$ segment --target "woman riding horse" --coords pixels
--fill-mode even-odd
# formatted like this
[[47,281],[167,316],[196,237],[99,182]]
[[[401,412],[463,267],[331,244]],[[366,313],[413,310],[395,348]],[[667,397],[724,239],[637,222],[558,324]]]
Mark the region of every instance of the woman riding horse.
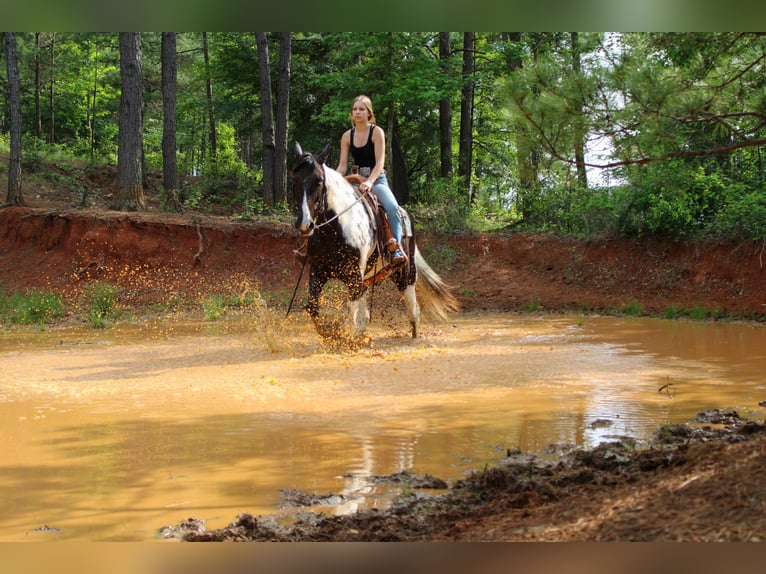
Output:
[[354,126],[342,135],[340,145],[340,159],[336,170],[341,174],[347,174],[349,154],[350,153],[361,176],[366,178],[358,187],[363,194],[371,189],[385,210],[397,244],[389,248],[392,268],[398,268],[405,264],[407,259],[401,248],[403,224],[399,204],[389,186],[384,168],[386,143],[384,130],[376,125],[371,98],[360,94],[353,102],[350,114]]
[[[308,302],[306,308],[321,335],[333,337],[334,333],[325,329],[319,320],[319,300],[324,285],[331,279],[341,280],[348,290],[352,333],[358,335],[363,334],[370,317],[366,301],[367,280],[378,275],[385,263],[379,255],[372,213],[367,210],[365,198],[338,172],[324,164],[331,148],[329,144],[318,154],[305,153],[297,141],[295,145],[296,162],[291,171],[296,217],[295,226],[306,245],[306,263],[310,266]],[[414,235],[409,234],[407,244],[410,260],[409,264],[400,267],[390,275],[405,302],[413,336],[417,338],[421,309],[433,317],[446,318],[446,313],[459,309],[450,289],[425,261],[416,244]]]

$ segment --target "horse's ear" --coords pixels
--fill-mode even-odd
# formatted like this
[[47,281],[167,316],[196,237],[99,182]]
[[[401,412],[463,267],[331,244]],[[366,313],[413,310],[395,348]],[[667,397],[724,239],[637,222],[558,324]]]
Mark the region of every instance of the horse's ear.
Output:
[[331,145],[329,142],[316,157],[317,161],[321,164],[324,164],[331,149]]
[[303,151],[301,145],[296,140],[295,144],[294,149],[297,159],[300,159],[303,155]]

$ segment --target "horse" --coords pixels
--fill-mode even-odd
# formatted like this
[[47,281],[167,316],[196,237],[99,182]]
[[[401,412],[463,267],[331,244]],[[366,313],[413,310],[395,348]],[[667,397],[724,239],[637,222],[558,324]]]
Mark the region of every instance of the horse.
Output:
[[306,240],[306,258],[310,266],[308,302],[306,308],[320,336],[329,337],[335,335],[322,326],[319,319],[319,301],[324,285],[331,279],[339,280],[347,288],[350,311],[350,336],[363,337],[370,319],[367,298],[368,286],[376,284],[388,274],[404,300],[413,338],[418,338],[421,312],[432,318],[446,320],[447,313],[458,310],[459,306],[449,287],[424,259],[415,241],[411,219],[403,208],[404,229],[401,246],[408,259],[403,266],[393,271],[389,266],[388,255],[376,240],[376,227],[375,216],[363,194],[340,173],[325,164],[331,147],[328,143],[319,154],[315,155],[303,151],[298,141],[294,148],[296,160],[290,172],[297,218],[294,225],[300,237]]

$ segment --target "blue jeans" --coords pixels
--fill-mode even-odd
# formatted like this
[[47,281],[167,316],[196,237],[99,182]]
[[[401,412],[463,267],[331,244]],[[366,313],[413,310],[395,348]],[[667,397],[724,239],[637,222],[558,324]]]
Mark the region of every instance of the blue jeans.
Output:
[[373,192],[382,206],[386,211],[392,231],[401,246],[402,228],[402,220],[398,203],[394,195],[389,186],[387,179],[386,174],[382,173],[373,184]]

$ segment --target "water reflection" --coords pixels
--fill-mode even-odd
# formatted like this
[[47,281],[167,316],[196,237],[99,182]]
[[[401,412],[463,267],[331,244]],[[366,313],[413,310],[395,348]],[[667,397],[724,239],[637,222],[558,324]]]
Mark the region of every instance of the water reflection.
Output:
[[[758,325],[708,324],[638,319],[461,315],[451,325],[426,329],[425,338],[414,341],[384,327],[376,327],[374,348],[351,352],[326,353],[303,318],[267,325],[241,320],[216,325],[169,323],[92,331],[1,336],[0,358],[0,496],[6,503],[0,511],[0,540],[149,540],[160,527],[193,516],[207,520],[209,528],[224,526],[242,511],[266,515],[280,510],[280,488],[342,494],[345,502],[328,512],[350,512],[366,505],[384,505],[391,493],[366,478],[406,470],[452,479],[500,459],[508,448],[541,449],[553,442],[590,446],[619,435],[645,438],[661,424],[686,420],[707,407],[737,408],[744,416],[763,416],[758,401],[766,399],[762,376],[766,362],[766,330]],[[45,524],[61,532],[34,532]]]

